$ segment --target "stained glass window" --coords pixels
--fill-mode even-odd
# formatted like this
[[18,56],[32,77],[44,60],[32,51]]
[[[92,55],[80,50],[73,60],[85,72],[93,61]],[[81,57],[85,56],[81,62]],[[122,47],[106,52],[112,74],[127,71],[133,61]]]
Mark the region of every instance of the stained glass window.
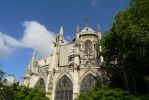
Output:
[[61,78],[60,79],[58,82],[56,86],[55,95],[55,100],[73,100],[73,85],[70,79],[65,75]]
[[42,78],[37,82],[36,86],[38,86],[41,90],[45,91],[45,83],[43,79]]
[[84,43],[84,52],[87,54],[91,54],[92,52],[92,42],[88,40],[87,39]]
[[81,93],[86,92],[93,90],[94,90],[97,85],[96,83],[97,83],[96,79],[95,78],[92,74],[88,74],[88,75],[83,78],[85,79],[83,79],[80,87],[80,91]]

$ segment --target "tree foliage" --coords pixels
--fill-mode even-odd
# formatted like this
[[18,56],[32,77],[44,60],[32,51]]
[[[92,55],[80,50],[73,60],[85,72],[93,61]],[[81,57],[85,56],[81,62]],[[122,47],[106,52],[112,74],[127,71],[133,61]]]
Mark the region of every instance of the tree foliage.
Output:
[[[117,73],[118,75],[119,71],[122,76],[123,74],[123,79],[125,79],[126,86],[129,91],[133,93],[134,92],[145,92],[147,91],[145,86],[144,77],[148,75],[149,71],[149,5],[149,0],[132,0],[129,7],[128,8],[124,10],[119,12],[116,16],[113,24],[112,25],[110,30],[106,32],[102,39],[101,44],[103,48],[102,54],[104,58],[105,64],[107,70],[113,73]],[[113,72],[115,71],[113,70],[118,69],[118,71]]]
[[33,88],[30,88],[21,86],[20,87],[18,83],[15,83],[11,85],[7,85],[7,81],[4,80],[4,76],[5,74],[1,69],[0,71],[0,100],[48,100],[50,99],[46,97],[45,92],[41,90],[41,89],[37,87]]
[[0,100],[3,96],[3,92],[4,84],[4,80],[3,80],[5,72],[4,74],[3,70],[0,69]]
[[115,89],[111,89],[107,87],[104,87],[100,89],[99,90],[85,93],[81,94],[80,95],[76,100],[141,100],[140,97],[135,96],[131,95],[128,94],[128,92],[120,89],[116,89],[115,87]]
[[33,89],[25,87],[20,87],[20,89],[16,92],[15,92],[14,96],[14,100],[49,100],[45,95],[45,93],[37,87],[36,87]]

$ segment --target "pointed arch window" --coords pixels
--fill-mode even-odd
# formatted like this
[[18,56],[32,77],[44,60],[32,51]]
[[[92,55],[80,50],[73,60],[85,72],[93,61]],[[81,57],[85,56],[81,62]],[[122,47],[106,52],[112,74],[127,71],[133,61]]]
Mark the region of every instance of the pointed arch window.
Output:
[[37,82],[36,86],[40,88],[41,90],[45,91],[45,83],[43,79],[42,78]]
[[96,76],[91,75],[93,74],[89,74],[83,78],[80,88],[80,91],[81,93],[90,91],[95,89],[97,85],[97,81],[95,77]]
[[60,79],[57,83],[55,93],[55,100],[73,100],[73,85],[70,79],[65,75],[61,78]]
[[86,40],[84,43],[84,52],[87,54],[91,54],[92,52],[92,42],[90,40]]

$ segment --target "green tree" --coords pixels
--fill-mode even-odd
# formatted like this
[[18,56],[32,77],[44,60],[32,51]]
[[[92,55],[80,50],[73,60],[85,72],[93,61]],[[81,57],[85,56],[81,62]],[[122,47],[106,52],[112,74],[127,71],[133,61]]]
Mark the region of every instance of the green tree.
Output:
[[21,86],[20,87],[18,83],[15,83],[11,85],[7,85],[7,81],[3,79],[5,78],[4,77],[5,73],[0,69],[0,100],[48,100],[50,99],[46,97],[45,92],[41,90],[41,89],[37,87],[33,88],[30,88]]
[[5,86],[6,81],[4,80],[4,76],[5,74],[3,70],[1,68],[0,71],[0,99],[4,98],[3,93],[4,93],[3,90]]
[[14,96],[14,100],[48,100],[50,99],[46,97],[44,91],[43,91],[37,87],[33,88],[33,89],[26,87],[20,87],[20,89],[19,90],[15,92]]
[[0,90],[2,86],[4,81],[3,79],[5,74],[3,71],[3,70],[0,69]]
[[[116,16],[113,24],[112,25],[110,30],[104,34],[101,44],[103,48],[102,54],[104,58],[106,68],[110,73],[114,73],[122,76],[123,74],[123,79],[125,79],[126,87],[128,91],[132,93],[136,93],[138,92],[143,93],[147,92],[145,85],[144,79],[144,76],[148,75],[149,71],[149,5],[149,0],[132,0],[129,7],[128,8],[124,10],[119,12]],[[113,70],[118,69],[118,72]]]
[[5,85],[4,85],[2,90],[1,93],[2,96],[0,100],[13,100],[14,96],[13,97],[14,93],[13,88],[11,86]]
[[76,100],[140,100],[140,97],[135,96],[131,95],[128,94],[128,92],[120,89],[115,89],[117,88],[113,89],[106,87],[104,87],[100,89],[99,90],[85,93],[81,94],[80,95]]

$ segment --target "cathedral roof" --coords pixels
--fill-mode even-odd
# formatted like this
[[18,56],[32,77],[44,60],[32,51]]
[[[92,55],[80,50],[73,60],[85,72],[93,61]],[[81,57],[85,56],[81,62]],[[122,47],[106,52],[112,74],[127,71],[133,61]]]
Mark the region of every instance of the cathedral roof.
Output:
[[94,34],[95,31],[91,28],[87,26],[85,27],[81,30],[82,35],[83,34]]

